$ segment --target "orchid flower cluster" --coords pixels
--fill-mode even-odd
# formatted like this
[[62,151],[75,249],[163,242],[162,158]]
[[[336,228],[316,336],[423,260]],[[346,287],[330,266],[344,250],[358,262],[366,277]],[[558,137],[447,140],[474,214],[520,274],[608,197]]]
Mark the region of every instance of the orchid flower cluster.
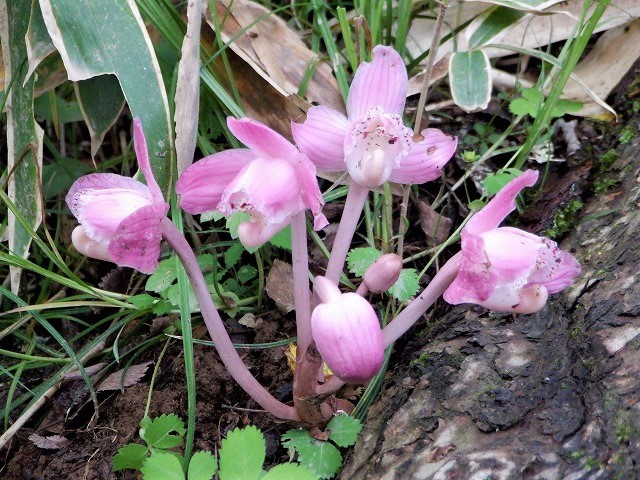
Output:
[[[276,400],[251,374],[234,348],[208,290],[192,248],[167,216],[169,208],[153,175],[141,122],[135,118],[133,126],[135,151],[146,184],[114,174],[90,174],[76,181],[65,199],[79,223],[71,236],[76,249],[84,255],[151,273],[158,264],[162,238],[174,249],[186,270],[216,349],[233,378],[266,410],[279,418],[317,424],[346,406],[331,396],[345,383],[366,383],[381,369],[385,349],[410,328],[441,295],[450,304],[472,303],[501,312],[532,313],[544,307],[549,295],[568,287],[581,270],[577,261],[550,240],[515,228],[498,226],[515,207],[515,198],[523,189],[534,185],[539,174],[531,169],[516,177],[468,221],[461,234],[461,249],[438,272],[426,288],[383,328],[367,294],[384,292],[398,280],[403,260],[396,254],[383,255],[369,267],[357,292],[342,292],[339,281],[355,229],[370,189],[389,181],[407,184],[419,184],[436,179],[456,151],[457,140],[432,127],[415,136],[402,120],[407,90],[407,72],[399,54],[390,47],[376,46],[371,63],[363,62],[356,71],[347,100],[347,116],[323,106],[310,107],[305,123],[291,123],[295,145],[265,125],[247,118],[228,118],[228,128],[247,148],[230,149],[207,157],[191,165],[175,184],[181,208],[192,214],[217,211],[225,215],[246,211],[251,218],[239,227],[239,238],[244,245],[254,247],[266,242],[287,225],[291,225],[294,289],[298,340],[293,406]],[[349,173],[349,191],[325,274],[314,278],[312,296],[309,286],[306,211],[311,210],[314,230],[327,226],[316,170]],[[321,372],[325,362],[334,376],[326,382]]]

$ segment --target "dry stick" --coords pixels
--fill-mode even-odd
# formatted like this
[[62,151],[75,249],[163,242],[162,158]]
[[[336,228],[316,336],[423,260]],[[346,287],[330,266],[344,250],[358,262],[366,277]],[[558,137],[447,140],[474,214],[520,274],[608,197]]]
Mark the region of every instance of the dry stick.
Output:
[[175,251],[183,265],[193,287],[196,298],[200,306],[201,313],[219,356],[229,372],[239,385],[264,409],[280,419],[296,421],[300,419],[293,408],[277,400],[261,385],[248,369],[233,346],[222,320],[211,298],[204,278],[192,249],[177,228],[168,218],[164,218],[161,223],[162,234],[165,239]]
[[[430,308],[451,284],[456,277],[459,268],[461,257],[460,251],[450,259],[437,273],[429,284],[418,297],[411,302],[408,306],[383,329],[382,333],[383,335],[384,347],[387,348],[415,324],[418,319]],[[339,389],[345,383],[333,376],[327,383],[320,385],[316,388],[316,395],[323,396],[332,393]]]

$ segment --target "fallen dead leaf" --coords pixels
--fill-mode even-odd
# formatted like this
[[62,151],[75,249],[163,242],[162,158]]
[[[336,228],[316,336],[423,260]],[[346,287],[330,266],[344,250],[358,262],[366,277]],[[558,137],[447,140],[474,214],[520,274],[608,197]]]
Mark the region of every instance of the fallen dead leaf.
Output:
[[442,244],[448,237],[452,226],[452,220],[444,216],[439,214],[426,202],[422,200],[418,200],[419,218],[420,225],[426,236],[430,246],[434,246]]
[[283,313],[287,313],[295,309],[295,304],[293,284],[293,267],[289,264],[283,261],[276,259],[267,277],[265,289],[270,298],[274,300],[277,306]]
[[59,435],[53,435],[45,437],[34,433],[29,436],[29,440],[35,444],[38,448],[45,449],[51,449],[53,450],[60,449],[66,446],[70,443],[69,440]]
[[114,372],[105,379],[96,390],[97,392],[104,391],[120,390],[126,387],[132,386],[138,383],[145,374],[148,368],[153,362],[149,361],[141,364],[131,366],[131,367]]
[[263,321],[263,319],[258,317],[252,313],[245,313],[238,321],[238,323],[249,328],[255,328],[260,325]]

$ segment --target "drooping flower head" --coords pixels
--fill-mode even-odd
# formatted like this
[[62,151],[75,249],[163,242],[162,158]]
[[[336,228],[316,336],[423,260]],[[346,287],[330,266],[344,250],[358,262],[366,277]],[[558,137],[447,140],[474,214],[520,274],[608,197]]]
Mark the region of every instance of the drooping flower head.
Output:
[[292,144],[279,134],[259,122],[247,118],[237,119],[229,117],[227,123],[232,133],[249,148],[232,149],[206,157],[190,166],[181,176],[176,185],[176,191],[180,196],[180,205],[186,212],[194,214],[216,210],[227,216],[235,212],[245,212],[250,214],[251,220],[240,225],[239,236],[242,243],[248,246],[257,246],[268,240],[290,222],[294,215],[308,207],[314,215],[314,228],[323,228],[327,222],[321,211],[323,203],[316,178],[314,164]]
[[404,126],[402,119],[406,97],[408,80],[405,67],[399,54],[392,47],[376,46],[373,51],[373,61],[360,63],[350,88],[347,101],[347,118],[340,112],[321,106],[309,108],[306,121],[302,124],[292,123],[292,133],[295,141],[302,152],[307,154],[319,170],[330,171],[348,171],[353,181],[365,187],[376,187],[388,180],[400,183],[417,184],[432,180],[438,177],[442,168],[455,152],[457,140],[433,128],[422,130],[420,140],[414,140],[412,130]]
[[341,293],[337,286],[324,277],[317,276],[314,283],[314,291],[321,301],[312,312],[311,322],[312,334],[317,348],[325,362],[336,376],[346,383],[363,383],[369,381],[381,368],[384,355],[384,349],[381,328],[376,314],[370,303],[355,293]]
[[471,218],[461,232],[462,256],[457,277],[444,293],[443,298],[450,304],[475,303],[495,311],[530,313],[540,310],[544,306],[549,295],[560,291],[572,284],[573,280],[581,271],[579,263],[573,256],[559,248],[556,243],[546,237],[540,237],[516,228],[498,226],[508,214],[515,209],[515,198],[524,187],[534,185],[538,177],[538,172],[529,169],[511,181],[481,210]]
[[140,120],[136,118],[133,123],[134,139],[134,146],[139,165],[148,185],[127,177],[109,173],[89,174],[78,179],[72,186],[65,200],[80,225],[75,228],[72,234],[72,242],[79,252],[90,257],[113,262],[119,265],[135,268],[143,273],[152,273],[157,266],[160,253],[160,243],[162,238],[160,223],[169,210],[151,170],[146,141]]

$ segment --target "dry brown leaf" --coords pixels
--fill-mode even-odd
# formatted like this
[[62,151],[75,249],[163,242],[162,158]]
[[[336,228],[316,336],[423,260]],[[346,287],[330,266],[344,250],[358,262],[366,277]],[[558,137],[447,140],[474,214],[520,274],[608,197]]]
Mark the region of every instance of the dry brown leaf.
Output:
[[61,449],[69,444],[69,440],[59,435],[53,435],[45,437],[34,433],[29,436],[29,440],[33,442],[38,448],[45,449]]
[[[640,20],[636,19],[628,24],[616,27],[604,33],[597,41],[594,47],[582,61],[576,67],[574,72],[599,98],[606,98],[640,57],[640,49],[628,47],[640,45]],[[610,114],[604,108],[593,101],[573,79],[569,80],[563,92],[563,97],[583,103],[583,108],[578,112],[572,112],[572,115],[587,116],[600,116]]]
[[426,236],[429,245],[434,246],[442,244],[448,237],[452,226],[452,220],[444,216],[439,214],[426,202],[422,200],[418,200],[417,204],[419,209],[419,219],[420,225]]
[[293,267],[289,264],[280,260],[276,259],[267,277],[265,289],[270,298],[274,300],[277,306],[284,314],[294,310],[295,306],[293,278]]
[[148,368],[153,362],[149,361],[138,365],[133,365],[127,369],[123,369],[113,373],[104,380],[96,390],[98,392],[103,391],[120,390],[125,387],[133,386],[139,382],[145,374]]
[[252,313],[245,313],[238,321],[238,323],[249,328],[255,328],[260,325],[263,321],[263,319],[258,317]]
[[318,62],[305,94],[309,100],[339,110],[344,110],[344,103],[329,63],[319,62],[317,54],[308,49],[298,35],[282,19],[258,3],[247,0],[217,0],[216,5],[219,19],[224,19],[221,33],[224,41],[228,42],[246,28],[246,32],[234,40],[229,47],[284,96],[296,95],[310,65]]

